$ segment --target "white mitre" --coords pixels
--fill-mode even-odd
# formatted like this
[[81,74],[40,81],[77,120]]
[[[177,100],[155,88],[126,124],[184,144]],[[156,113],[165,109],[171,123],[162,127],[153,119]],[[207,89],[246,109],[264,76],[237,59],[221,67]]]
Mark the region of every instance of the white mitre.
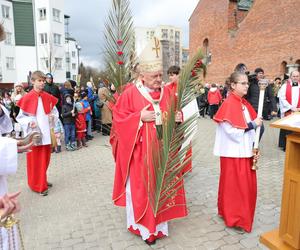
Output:
[[162,49],[160,40],[155,37],[153,37],[148,43],[141,53],[138,58],[140,72],[154,72],[159,71],[163,69],[162,56]]

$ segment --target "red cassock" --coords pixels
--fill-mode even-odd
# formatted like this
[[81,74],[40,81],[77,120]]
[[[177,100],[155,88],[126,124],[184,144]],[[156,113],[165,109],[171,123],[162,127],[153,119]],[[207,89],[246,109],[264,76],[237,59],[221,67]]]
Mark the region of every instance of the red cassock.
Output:
[[[48,189],[47,180],[47,170],[50,162],[51,152],[51,146],[49,143],[48,145],[32,146],[31,151],[27,153],[27,170],[28,184],[30,188],[34,191],[38,192],[42,192]],[[19,100],[18,105],[22,111],[27,113],[33,116],[37,116],[36,115],[38,104],[38,98],[41,97],[45,114],[48,115],[52,110],[55,106],[57,102],[57,98],[54,97],[46,92],[37,93],[36,91],[32,90],[27,94],[25,95]]]
[[[186,216],[187,214],[185,195],[183,186],[177,191],[176,195],[169,200],[155,218],[148,197],[147,183],[150,181],[148,175],[148,170],[153,172],[153,166],[151,163],[151,145],[158,143],[155,126],[154,122],[144,122],[140,128],[140,118],[141,110],[150,103],[143,97],[135,86],[125,90],[114,107],[113,114],[114,132],[118,142],[115,155],[116,160],[115,177],[114,181],[113,200],[116,206],[126,206],[126,181],[130,177],[130,183],[135,223],[143,225],[149,230],[150,234],[154,233],[158,224],[169,220]],[[167,111],[168,103],[170,100],[170,91],[165,89],[160,105],[162,112]],[[159,99],[160,91],[151,93],[152,99]],[[149,110],[154,110],[151,104]]]
[[[186,155],[186,159],[190,159],[185,167],[183,171],[183,173],[192,172],[192,145],[190,142],[190,146],[188,150],[187,151]],[[177,83],[173,82],[172,82],[168,84],[167,83],[166,88],[169,88],[170,91],[172,96],[175,98],[175,106],[177,102]]]
[[[257,194],[257,190],[256,171],[251,170],[253,159],[252,157],[241,158],[235,157],[224,157],[220,156],[220,173],[218,197],[218,213],[224,220],[227,227],[241,227],[247,232],[251,232],[254,217]],[[224,102],[213,119],[217,122],[227,122],[231,124],[231,126],[240,129],[245,129],[248,127],[243,112],[244,106],[247,108],[250,115],[251,120],[255,119],[257,115],[255,111],[249,103],[243,98],[241,98],[234,94],[231,94]],[[226,148],[228,145],[224,145]]]

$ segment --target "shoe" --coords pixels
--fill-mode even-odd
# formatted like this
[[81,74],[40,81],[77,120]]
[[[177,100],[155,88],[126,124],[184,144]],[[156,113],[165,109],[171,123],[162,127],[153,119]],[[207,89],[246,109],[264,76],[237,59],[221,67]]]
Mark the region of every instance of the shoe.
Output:
[[152,245],[156,244],[156,240],[151,241],[145,240],[145,243],[150,246],[151,245]]
[[72,142],[74,143],[71,143],[70,147],[74,150],[77,150],[77,147],[76,142]]
[[84,137],[82,140],[82,146],[84,147],[88,147],[88,145],[86,143],[86,139]]
[[82,148],[82,144],[81,140],[79,141],[78,139],[77,144],[77,149],[78,149]]
[[48,188],[49,188],[53,187],[53,184],[49,182],[47,182],[47,184]]
[[69,151],[74,151],[74,150],[71,145],[70,143],[66,145],[66,150]]
[[244,234],[245,232],[243,228],[239,227],[232,227],[233,231],[234,231],[238,234]]
[[38,193],[42,196],[47,196],[48,194],[48,190],[45,190],[45,191]]

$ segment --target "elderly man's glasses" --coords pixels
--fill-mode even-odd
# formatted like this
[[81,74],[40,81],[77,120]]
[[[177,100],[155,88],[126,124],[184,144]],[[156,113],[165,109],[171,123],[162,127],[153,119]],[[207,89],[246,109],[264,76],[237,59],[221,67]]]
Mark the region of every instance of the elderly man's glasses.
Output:
[[249,86],[249,82],[235,82],[236,84],[240,84],[244,86],[247,86],[245,85]]

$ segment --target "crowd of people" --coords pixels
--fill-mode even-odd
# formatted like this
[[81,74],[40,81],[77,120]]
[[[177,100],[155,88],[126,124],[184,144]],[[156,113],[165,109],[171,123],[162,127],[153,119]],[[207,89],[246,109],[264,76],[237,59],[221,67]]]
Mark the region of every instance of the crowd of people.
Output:
[[[68,151],[73,151],[88,146],[87,141],[93,139],[92,131],[96,131],[105,136],[109,136],[112,120],[112,113],[108,106],[108,100],[110,95],[115,92],[111,89],[107,81],[100,81],[97,88],[92,82],[87,82],[85,87],[80,87],[73,81],[67,81],[63,84],[59,86],[54,83],[52,73],[47,73],[46,75],[44,91],[58,99],[56,106],[59,114],[59,118],[54,125],[55,142],[52,149],[53,152],[60,153],[62,148],[63,140],[64,138],[65,149]],[[0,102],[10,113],[14,126],[14,133],[16,138],[20,138],[22,135],[22,129],[16,118],[17,118],[20,109],[17,104],[20,99],[30,91],[32,87],[25,90],[23,84],[19,83],[16,83],[13,90],[4,92],[3,96],[0,100]]]
[[[201,117],[205,117],[206,114],[212,119],[215,114],[222,103],[228,95],[228,91],[230,88],[230,82],[227,78],[224,84],[211,83],[207,83],[197,89],[197,100],[199,111]],[[265,94],[263,112],[263,120],[271,120],[275,117],[280,117],[279,100],[278,94],[279,90],[284,83],[289,79],[286,75],[283,78],[277,77],[273,80],[274,79],[269,79],[269,83],[266,89]],[[258,80],[265,78],[264,70],[261,68],[256,68],[253,74],[250,74],[245,64],[242,63],[237,65],[235,71],[247,73],[249,84],[249,88],[247,94],[245,98],[250,102],[257,112],[258,105],[259,89]]]

